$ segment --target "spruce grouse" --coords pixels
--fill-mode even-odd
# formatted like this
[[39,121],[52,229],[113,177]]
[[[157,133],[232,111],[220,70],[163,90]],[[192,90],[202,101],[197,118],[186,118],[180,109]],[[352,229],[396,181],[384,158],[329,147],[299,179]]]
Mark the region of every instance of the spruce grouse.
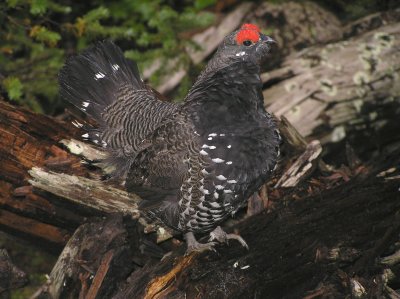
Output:
[[[107,163],[115,169],[115,175],[124,178],[127,190],[138,194],[144,199],[141,209],[175,230],[184,233],[189,252],[195,250],[213,249],[216,241],[222,242],[228,239],[237,239],[244,247],[248,246],[239,235],[225,233],[218,225],[244,205],[249,197],[261,187],[274,169],[279,153],[280,136],[273,118],[264,108],[260,70],[260,65],[267,56],[274,41],[262,33],[256,25],[244,24],[240,29],[226,36],[215,54],[192,87],[181,105],[160,100],[160,95],[145,84],[141,78],[136,63],[125,59],[121,50],[111,41],[99,42],[79,55],[69,58],[62,69],[59,78],[61,96],[84,112],[98,123],[95,127],[74,122],[84,129],[83,137],[108,150],[109,156]],[[196,241],[194,233],[211,232],[209,243],[203,244]]]

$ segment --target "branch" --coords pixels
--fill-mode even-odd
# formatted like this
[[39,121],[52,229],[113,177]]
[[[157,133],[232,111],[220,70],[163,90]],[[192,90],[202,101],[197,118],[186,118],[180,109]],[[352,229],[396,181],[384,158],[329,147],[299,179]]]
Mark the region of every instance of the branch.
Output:
[[[153,226],[150,226],[144,218],[140,217],[140,212],[138,209],[138,204],[141,200],[140,197],[132,193],[128,193],[119,189],[106,185],[100,181],[74,176],[52,172],[47,172],[39,168],[34,167],[29,172],[33,179],[28,180],[33,186],[51,193],[63,199],[68,200],[79,205],[88,207],[108,214],[115,213],[121,213],[129,215],[134,219],[139,219],[139,221],[145,228],[146,233],[154,230]],[[157,241],[161,242],[171,238],[171,234],[164,228],[156,227],[157,237]]]

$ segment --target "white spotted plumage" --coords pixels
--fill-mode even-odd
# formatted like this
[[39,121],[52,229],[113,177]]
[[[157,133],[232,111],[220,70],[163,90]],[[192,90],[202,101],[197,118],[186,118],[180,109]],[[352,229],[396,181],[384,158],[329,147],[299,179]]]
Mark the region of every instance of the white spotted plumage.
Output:
[[200,154],[205,156],[209,154],[205,151],[203,150],[202,150],[201,149]]
[[224,162],[224,160],[220,158],[215,158],[211,160],[216,163],[220,163]]
[[217,179],[222,181],[228,179],[226,177],[222,175],[219,175],[215,177],[217,178]]

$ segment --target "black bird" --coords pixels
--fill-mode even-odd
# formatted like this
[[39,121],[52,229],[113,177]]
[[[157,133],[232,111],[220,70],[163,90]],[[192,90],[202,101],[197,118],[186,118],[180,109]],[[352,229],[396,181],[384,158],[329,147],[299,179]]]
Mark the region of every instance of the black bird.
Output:
[[[225,233],[218,225],[244,205],[249,197],[264,184],[275,167],[279,152],[280,137],[274,119],[264,108],[260,70],[261,63],[268,55],[273,40],[260,32],[256,25],[244,24],[240,29],[226,36],[216,53],[199,76],[182,104],[161,101],[159,94],[144,84],[135,63],[124,58],[122,51],[111,41],[100,42],[68,60],[59,75],[61,96],[82,110],[97,122],[97,127],[74,123],[85,130],[83,137],[108,150],[109,156],[107,163],[114,168],[114,175],[124,178],[127,191],[138,193],[144,200],[141,209],[146,213],[155,217],[168,226],[185,234],[189,252],[195,250],[213,249],[214,240],[221,242],[234,238],[247,248],[245,241],[238,235]],[[210,243],[203,244],[196,241],[194,233],[210,232]]]

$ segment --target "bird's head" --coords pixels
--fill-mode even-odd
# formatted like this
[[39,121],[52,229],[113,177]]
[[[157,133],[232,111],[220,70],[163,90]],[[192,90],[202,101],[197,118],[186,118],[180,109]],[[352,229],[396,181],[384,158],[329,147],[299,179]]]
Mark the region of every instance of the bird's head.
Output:
[[257,63],[261,63],[267,56],[271,49],[271,45],[275,43],[273,39],[266,35],[262,33],[257,25],[251,24],[243,24],[241,28],[233,32],[225,37],[218,50],[217,54],[222,55],[231,60],[250,59]]
[[239,29],[226,36],[220,45],[217,51],[211,60],[210,60],[205,69],[199,77],[200,79],[208,74],[212,73],[219,70],[224,67],[240,61],[250,61],[258,65],[260,65],[266,58],[271,49],[271,47],[275,42],[272,38],[262,33],[257,25],[251,24],[243,24]]

